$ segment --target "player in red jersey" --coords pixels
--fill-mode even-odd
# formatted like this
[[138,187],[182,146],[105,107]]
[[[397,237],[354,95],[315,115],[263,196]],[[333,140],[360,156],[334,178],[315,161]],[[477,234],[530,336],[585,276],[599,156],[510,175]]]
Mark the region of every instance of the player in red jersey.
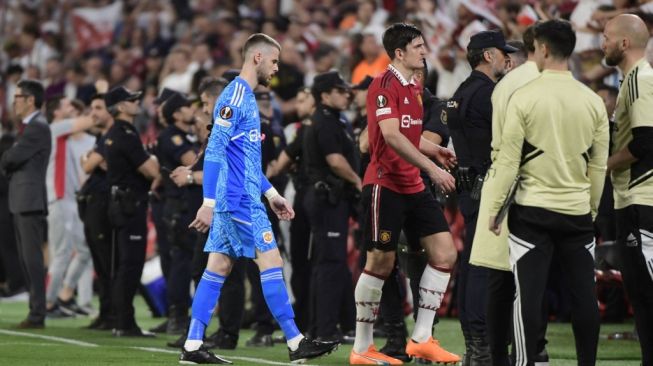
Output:
[[423,68],[423,61],[427,51],[420,30],[412,25],[398,23],[388,27],[383,36],[383,45],[392,61],[387,71],[376,77],[369,87],[367,101],[369,142],[371,158],[363,182],[364,231],[367,259],[364,271],[357,284],[355,292],[357,319],[355,344],[350,356],[350,364],[401,364],[401,361],[377,352],[373,343],[373,324],[377,315],[384,282],[394,266],[398,239],[402,229],[408,237],[418,239],[427,252],[429,264],[422,275],[420,283],[419,310],[414,330],[405,352],[410,356],[437,362],[458,362],[461,358],[444,350],[431,336],[433,320],[449,281],[450,272],[455,262],[457,253],[442,210],[429,190],[425,188],[419,173],[422,169],[443,192],[455,190],[455,179],[429,159],[428,155],[448,167],[455,163],[455,157],[451,151],[421,138],[423,111],[421,96],[422,87],[412,79],[414,72]]

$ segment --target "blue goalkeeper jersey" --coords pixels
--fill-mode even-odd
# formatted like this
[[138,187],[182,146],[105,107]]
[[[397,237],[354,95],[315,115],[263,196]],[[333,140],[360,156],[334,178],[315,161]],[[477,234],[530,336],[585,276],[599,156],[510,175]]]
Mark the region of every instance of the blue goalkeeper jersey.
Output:
[[261,195],[272,187],[261,170],[261,140],[259,111],[254,94],[247,82],[240,77],[236,77],[232,82],[228,84],[216,102],[213,114],[214,123],[205,154],[203,185],[204,198],[212,199],[216,202],[214,212],[237,212],[245,214],[255,206],[262,205]]

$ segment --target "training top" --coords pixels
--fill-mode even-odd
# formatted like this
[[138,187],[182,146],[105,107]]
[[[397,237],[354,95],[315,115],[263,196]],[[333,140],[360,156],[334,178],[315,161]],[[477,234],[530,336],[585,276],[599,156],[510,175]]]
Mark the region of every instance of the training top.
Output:
[[521,180],[514,201],[520,205],[537,207],[568,215],[582,215],[590,213],[595,216],[604,184],[609,141],[609,127],[607,113],[601,98],[590,89],[573,78],[570,71],[544,70],[539,77],[516,91],[511,98],[507,107],[500,151],[491,171],[495,176],[499,194],[492,198],[489,215],[496,216],[517,174],[521,174]]
[[205,153],[204,164],[203,193],[205,199],[215,199],[215,212],[234,212],[238,207],[248,208],[261,203],[261,194],[273,187],[262,172],[261,165],[261,149],[260,116],[254,94],[247,82],[240,77],[236,77],[223,91],[216,102],[213,115],[214,123]]
[[[633,204],[653,206],[653,158],[650,153],[653,122],[653,69],[644,57],[626,75],[621,85],[615,111],[615,129],[613,137],[613,154],[627,147],[638,160],[626,169],[614,171],[611,174],[614,191],[615,209],[621,209]],[[639,135],[640,139],[632,140]]]

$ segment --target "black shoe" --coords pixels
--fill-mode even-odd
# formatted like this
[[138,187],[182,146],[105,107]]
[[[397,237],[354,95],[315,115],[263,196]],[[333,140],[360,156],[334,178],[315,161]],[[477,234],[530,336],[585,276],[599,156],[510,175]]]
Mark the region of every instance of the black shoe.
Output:
[[176,348],[183,348],[183,346],[186,340],[187,336],[187,334],[182,334],[174,341],[168,342],[165,344],[169,347]]
[[56,305],[62,312],[71,316],[82,315],[88,315],[88,313],[82,311],[76,303],[74,298],[64,301],[57,297]]
[[534,357],[533,360],[535,366],[549,366],[549,357],[547,352],[546,349],[544,349]]
[[74,312],[66,311],[60,306],[56,303],[52,308],[47,310],[46,313],[46,317],[52,319],[70,318],[74,318],[75,317],[75,313]]
[[378,351],[386,355],[400,360],[404,362],[410,362],[412,358],[406,354],[405,350],[406,348],[406,338],[388,337],[386,344]]
[[21,322],[13,327],[15,329],[45,329],[44,320],[39,321],[35,322],[28,319],[26,319]]
[[219,330],[204,339],[204,347],[208,349],[217,348],[219,349],[232,350],[236,348],[238,343],[238,335],[233,335],[225,332],[221,330]]
[[261,334],[257,332],[253,337],[246,341],[246,346],[249,347],[272,347],[274,344],[272,337],[270,334]]
[[329,354],[336,350],[339,344],[335,342],[320,342],[303,338],[300,342],[297,349],[294,351],[289,350],[289,355],[291,363],[295,364],[304,363],[306,360],[315,358]]
[[91,322],[88,326],[84,327],[85,329],[100,330],[112,330],[113,328],[112,323],[109,321],[100,317],[97,317],[96,319]]
[[150,338],[154,338],[155,334],[151,332],[145,331],[137,327],[133,327],[135,328],[127,329],[113,329],[112,333],[114,337],[133,337]]
[[166,318],[163,322],[155,327],[149,329],[150,332],[157,333],[166,333],[167,328],[168,324],[168,319]]
[[186,351],[182,346],[182,351],[179,360],[179,364],[232,364],[233,362],[217,356],[205,348],[206,347],[201,346],[198,350],[194,351]]

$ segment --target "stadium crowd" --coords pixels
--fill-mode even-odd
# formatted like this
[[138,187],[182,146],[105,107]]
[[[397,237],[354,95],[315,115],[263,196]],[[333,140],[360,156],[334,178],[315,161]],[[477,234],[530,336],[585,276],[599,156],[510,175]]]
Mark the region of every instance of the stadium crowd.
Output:
[[[324,355],[343,342],[354,343],[351,364],[400,363],[412,359],[468,365],[547,364],[546,327],[549,318],[573,322],[579,364],[595,364],[599,321],[620,321],[633,314],[644,366],[653,364],[653,205],[652,102],[653,84],[653,0],[358,0],[354,1],[88,0],[7,0],[0,5],[0,281],[2,298],[28,292],[29,313],[18,329],[46,328],[46,319],[93,316],[89,329],[109,331],[116,337],[154,337],[157,332],[181,336],[167,345],[181,349],[181,360],[203,363],[228,363],[207,349],[235,349],[243,325],[257,330],[246,346],[265,347],[287,342],[291,362]],[[436,339],[438,316],[459,316],[466,350],[462,358],[449,352]],[[155,315],[166,319],[148,332],[138,326],[132,301],[139,291]],[[203,334],[215,307],[220,330]],[[387,343],[377,351],[371,335],[387,337]],[[413,314],[416,326],[410,337],[404,317]],[[602,285],[623,275],[623,289]],[[165,284],[163,292],[152,284],[157,276]],[[94,293],[99,296],[99,309],[92,306]],[[279,326],[285,337],[272,337]]]

